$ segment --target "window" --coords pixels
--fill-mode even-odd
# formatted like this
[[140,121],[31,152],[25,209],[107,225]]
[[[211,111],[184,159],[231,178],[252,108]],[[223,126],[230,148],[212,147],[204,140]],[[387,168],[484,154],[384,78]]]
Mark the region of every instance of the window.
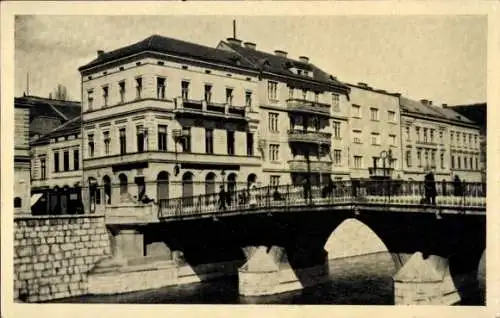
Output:
[[361,144],[362,142],[362,132],[359,130],[353,130],[353,141],[354,143]]
[[278,161],[279,159],[279,145],[277,144],[270,144],[269,147],[269,157],[271,161]]
[[460,137],[460,133],[458,132],[456,132],[456,137],[457,145],[460,145],[461,140]]
[[73,158],[74,162],[73,164],[74,170],[79,170],[79,149],[74,149],[73,152]]
[[277,89],[278,83],[273,81],[269,81],[268,84],[268,99],[271,100],[277,100]]
[[123,103],[124,103],[125,97],[125,91],[126,87],[125,85],[125,81],[121,81],[120,83],[119,81],[119,86],[120,102]]
[[361,107],[358,105],[352,105],[352,117],[359,118],[361,118]]
[[280,176],[272,175],[270,177],[270,186],[273,187],[279,186],[279,184]]
[[314,92],[314,100],[317,104],[319,101],[319,93],[318,92]]
[[412,155],[411,150],[407,150],[406,153],[406,165],[407,167],[411,167],[412,165]]
[[478,136],[476,135],[474,135],[474,145],[477,149],[478,143]]
[[63,154],[63,167],[64,171],[69,171],[69,151],[64,151]]
[[94,136],[93,134],[89,134],[88,137],[88,147],[89,157],[93,157],[94,155],[95,147],[94,140]]
[[391,122],[395,122],[396,120],[396,113],[393,111],[388,111],[388,121]]
[[440,130],[439,135],[440,144],[443,144],[444,138],[444,133],[445,132],[441,131]]
[[206,153],[211,154],[213,154],[213,129],[206,128],[205,131],[205,148]]
[[451,145],[454,145],[454,133],[452,130],[450,133],[450,141]]
[[109,87],[107,86],[103,86],[103,94],[104,106],[108,106],[109,89]]
[[431,150],[431,167],[436,167],[436,150],[432,149],[434,150]]
[[294,89],[293,87],[289,87],[289,99],[293,99],[294,97]]
[[374,145],[380,145],[380,137],[379,133],[372,133],[371,136],[371,144]]
[[182,148],[183,152],[191,152],[191,131],[190,127],[183,127],[182,130],[182,134],[184,137],[182,140]]
[[22,199],[19,197],[15,197],[14,200],[14,208],[21,208],[22,206]]
[[245,94],[245,106],[250,107],[252,106],[252,92],[250,91],[246,91]]
[[165,99],[166,83],[166,79],[162,77],[157,77],[157,99]]
[[270,112],[268,117],[269,119],[269,131],[275,133],[279,132],[278,131],[278,113],[274,113]]
[[410,128],[408,125],[406,128],[406,140],[409,141],[411,140]]
[[109,154],[110,152],[110,135],[109,131],[104,131],[103,133],[103,137],[105,152],[105,154]]
[[253,147],[254,149],[254,140],[253,133],[247,133],[246,137],[247,153],[248,156],[253,156],[254,154]]
[[379,113],[377,108],[370,108],[370,117],[372,121],[378,121],[379,119]]
[[429,161],[429,150],[427,149],[424,150],[425,162],[425,167],[429,167],[430,166]]
[[317,131],[321,130],[320,129],[320,121],[318,117],[317,116],[313,116],[312,119],[313,128]]
[[161,151],[167,151],[167,126],[165,125],[158,125],[158,150]]
[[144,146],[145,142],[145,131],[144,126],[140,125],[139,125],[137,126],[136,127],[137,146],[137,152],[144,152],[145,148]]
[[234,131],[227,131],[227,151],[228,155],[234,155],[235,153],[234,145],[235,141],[234,136]]
[[440,165],[441,169],[445,169],[444,156],[444,152],[441,152],[440,155]]
[[467,142],[467,134],[465,133],[463,133],[463,142],[464,148],[466,146]]
[[420,127],[416,126],[415,128],[417,140],[417,142],[420,142]]
[[478,159],[476,156],[475,161],[475,165],[477,171],[479,169],[478,164]]
[[59,172],[59,154],[58,152],[54,152],[54,172]]
[[232,105],[233,99],[233,89],[231,88],[226,88],[226,102],[228,105]]
[[333,137],[336,139],[340,139],[340,133],[341,123],[339,122],[333,121],[335,122],[332,122]]
[[428,142],[427,133],[428,129],[427,128],[423,128],[423,139],[425,140],[422,140],[426,143]]
[[354,168],[359,169],[363,167],[362,156],[354,156]]
[[302,93],[302,98],[303,100],[307,100],[307,90],[304,90],[303,88]]
[[93,96],[93,90],[91,89],[87,91],[87,98],[88,106],[88,110],[92,110],[93,106],[94,97]]
[[418,167],[422,167],[422,160],[421,149],[417,149],[417,155]]
[[[136,98],[139,99],[141,98],[142,90],[143,89],[142,82],[142,78],[140,77],[138,77],[134,80],[136,80]],[[164,96],[164,93],[163,94]]]
[[122,155],[126,153],[126,130],[125,128],[121,128],[122,129],[119,129],[120,147],[120,154],[122,154]]
[[338,94],[334,93],[332,93],[332,109],[335,111],[339,111],[340,107],[340,96]]
[[471,169],[472,171],[473,167],[473,158],[471,157],[469,157],[469,169]]
[[464,169],[468,169],[468,162],[467,158],[468,160],[467,156],[465,156],[463,157],[464,161],[463,159],[464,163]]
[[433,143],[434,143],[434,129],[430,129],[430,142]]
[[460,169],[461,169],[461,157],[459,156],[457,156],[457,168]]
[[334,152],[334,164],[337,165],[341,165],[342,161],[341,163],[341,150],[335,149]]
[[396,135],[389,135],[389,142],[390,146],[396,146]]
[[45,158],[41,158],[40,160],[41,168],[41,178],[42,180],[46,179],[46,160]]
[[182,99],[184,100],[188,100],[189,98],[189,84],[191,84],[187,81],[182,81],[181,84],[181,91]]
[[211,101],[212,93],[212,85],[208,84],[205,84],[204,89],[204,100],[208,103],[212,102]]

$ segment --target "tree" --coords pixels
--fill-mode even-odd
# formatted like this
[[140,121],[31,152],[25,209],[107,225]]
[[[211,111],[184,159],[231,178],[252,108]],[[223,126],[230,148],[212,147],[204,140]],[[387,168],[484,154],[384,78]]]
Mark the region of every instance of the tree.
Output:
[[67,87],[59,83],[53,93],[48,96],[53,96],[54,99],[61,100],[68,100]]

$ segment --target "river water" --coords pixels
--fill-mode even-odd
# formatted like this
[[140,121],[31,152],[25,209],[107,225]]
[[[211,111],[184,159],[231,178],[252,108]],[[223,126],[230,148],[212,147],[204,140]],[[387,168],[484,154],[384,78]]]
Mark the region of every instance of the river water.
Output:
[[[237,277],[227,277],[207,282],[161,288],[118,295],[100,296],[91,295],[58,300],[53,302],[90,303],[120,303],[143,304],[315,304],[386,305],[394,304],[392,275],[396,272],[390,253],[385,252],[329,260],[330,276],[331,280],[329,282],[302,290],[294,291],[276,295],[260,297],[246,297],[238,295],[238,284]],[[484,260],[479,271],[479,292],[473,298],[462,301],[464,305],[484,305],[485,285]]]

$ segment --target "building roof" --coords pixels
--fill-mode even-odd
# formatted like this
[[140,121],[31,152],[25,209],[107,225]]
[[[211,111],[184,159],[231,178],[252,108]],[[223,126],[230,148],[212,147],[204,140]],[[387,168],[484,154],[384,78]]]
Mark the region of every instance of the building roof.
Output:
[[[347,86],[317,67],[313,63],[299,61],[285,56],[273,54],[246,47],[236,43],[228,41],[229,42],[222,41],[222,43],[238,53],[260,70],[269,72],[294,78],[298,80],[294,85],[301,87],[302,81],[314,81],[325,84],[343,87],[347,89]],[[292,72],[290,69],[295,67],[304,70],[310,71],[314,74],[312,78],[298,75]],[[303,87],[307,89],[311,87]]]
[[81,113],[81,103],[76,101],[69,101],[52,99],[34,96],[15,97],[15,106],[30,107],[30,123],[35,118],[42,117],[51,117],[58,118],[64,121],[70,120],[80,115]]
[[404,97],[400,97],[400,108],[403,114],[405,113],[427,116],[447,121],[451,121],[459,124],[463,124],[474,125],[475,123],[464,116],[456,112],[451,109],[444,107],[440,107],[422,103],[421,101],[417,101]]
[[236,66],[248,68],[254,68],[250,63],[240,58],[237,54],[230,52],[180,40],[158,35],[152,35],[152,36],[133,44],[104,53],[99,56],[88,64],[82,66],[77,70],[83,71],[92,67],[116,60],[122,58],[146,51],[168,54],[172,54],[177,56],[194,58],[209,62],[215,62],[230,66]]
[[31,145],[35,145],[46,144],[50,142],[50,139],[59,137],[64,136],[80,133],[82,123],[81,119],[81,115],[80,115],[72,119],[57,127],[48,133],[35,140],[31,142]]
[[456,112],[461,114],[474,122],[478,125],[481,126],[484,131],[486,131],[487,123],[487,103],[474,103],[476,104],[458,105],[450,106],[446,106],[446,109],[450,109]]

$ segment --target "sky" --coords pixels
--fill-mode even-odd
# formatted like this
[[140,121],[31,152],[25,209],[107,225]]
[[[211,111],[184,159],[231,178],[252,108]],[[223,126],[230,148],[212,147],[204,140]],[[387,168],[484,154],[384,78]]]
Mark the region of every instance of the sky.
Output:
[[239,39],[256,43],[257,49],[269,52],[279,49],[288,52],[289,57],[308,56],[312,63],[343,81],[351,83],[364,82],[375,88],[401,93],[410,98],[432,100],[434,104],[446,103],[452,105],[480,102],[486,101],[487,21],[484,16],[313,16],[185,16],[31,16],[23,15],[15,18],[15,95],[20,96],[26,91],[28,71],[30,95],[47,97],[59,83],[67,86],[70,99],[80,100],[80,75],[77,69],[95,58],[98,50],[108,51],[137,42],[153,34],[157,34],[213,47],[220,41],[232,36],[232,20],[236,19],[237,27],[236,32]]

